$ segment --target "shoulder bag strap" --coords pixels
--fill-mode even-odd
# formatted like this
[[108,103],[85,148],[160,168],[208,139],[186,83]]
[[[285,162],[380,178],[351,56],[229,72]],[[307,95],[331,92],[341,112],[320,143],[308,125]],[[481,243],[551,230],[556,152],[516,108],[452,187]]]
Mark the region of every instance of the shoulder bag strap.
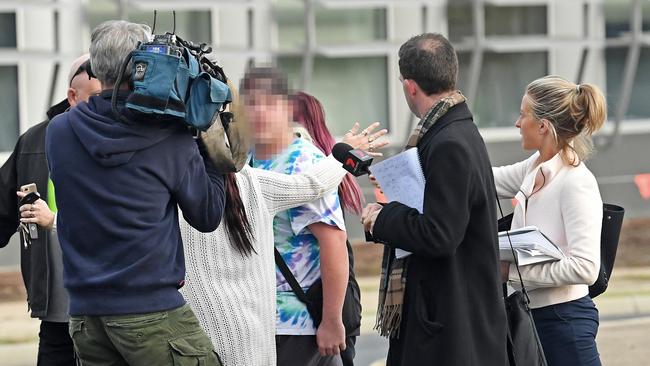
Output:
[[274,248],[275,256],[275,262],[279,269],[290,286],[292,290],[300,301],[306,304],[310,303],[305,293],[293,274],[282,257],[277,248]]
[[[518,276],[520,281],[521,289],[522,287],[522,292],[524,295],[526,307],[527,307],[530,302],[530,300],[524,285],[522,277],[520,272],[518,263],[518,259],[513,247],[510,237],[509,232],[506,232],[510,246],[513,257],[514,262],[517,269]],[[496,198],[500,213],[502,218],[504,217],[504,216],[500,202],[498,196]],[[504,295],[508,295],[506,294],[504,293]]]

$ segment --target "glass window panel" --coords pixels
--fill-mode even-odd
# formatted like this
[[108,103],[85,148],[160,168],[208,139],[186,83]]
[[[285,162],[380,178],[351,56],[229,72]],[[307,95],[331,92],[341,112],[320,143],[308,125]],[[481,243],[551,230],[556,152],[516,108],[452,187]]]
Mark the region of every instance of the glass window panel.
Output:
[[386,21],[386,13],[385,9],[351,9],[345,10],[323,9],[318,9],[316,17],[316,25],[317,29],[316,36],[317,44],[322,45],[328,45],[369,42],[384,40],[387,38]]
[[88,6],[86,7],[88,19],[88,25],[91,31],[100,24],[105,21],[119,18],[119,9],[117,5],[116,1],[110,0],[90,0]]
[[[484,57],[476,99],[473,104],[473,111],[477,124],[481,127],[498,127],[513,126],[518,116],[522,97],[526,86],[535,79],[544,76],[548,73],[548,59],[547,52],[521,53],[494,53],[486,52]],[[466,90],[471,54],[467,52],[459,53],[459,85],[462,90]]]
[[[176,33],[185,40],[192,41],[195,43],[211,43],[211,11],[176,11]],[[173,17],[171,11],[158,11],[156,23],[156,33],[160,34],[173,31]],[[153,26],[153,10],[149,11],[135,11],[131,10],[128,15],[129,21],[147,24]]]
[[[387,39],[386,19],[386,9],[336,9],[316,8],[316,44],[321,45],[336,45],[378,41]],[[293,0],[279,0],[275,9],[278,28],[279,48],[285,50],[303,47],[305,42],[304,9],[304,2]]]
[[[311,83],[308,92],[318,98],[324,106],[329,129],[334,135],[342,136],[356,120],[363,124],[378,121],[386,128],[388,121],[388,98],[387,59],[383,57],[365,57],[363,58],[343,58],[339,59],[325,58],[316,58]],[[281,57],[278,61],[279,67],[287,72],[294,88],[299,85],[302,59],[298,57]]]
[[275,9],[275,19],[277,24],[279,48],[284,50],[300,48],[304,46],[305,42],[304,11],[304,2],[300,0],[278,0]]
[[[176,33],[184,39],[196,42],[211,42],[211,11],[200,10],[202,11],[176,11]],[[100,24],[105,21],[119,18],[119,10],[115,1],[109,0],[91,0],[88,10],[88,14],[89,26],[91,30]],[[130,7],[127,12],[127,17],[130,22],[142,23],[153,26],[153,9],[149,10],[143,10],[139,8]],[[162,34],[162,33],[173,30],[173,18],[171,10],[169,11],[158,11],[156,26],[156,33]]]
[[449,1],[447,8],[447,15],[449,35],[450,41],[455,42],[461,42],[465,38],[474,38],[473,15],[472,8],[470,4],[466,2],[453,2]]
[[629,2],[628,4],[617,2],[615,3],[611,1],[603,4],[603,8],[605,17],[605,25],[606,37],[616,37],[620,36],[624,33],[630,31],[630,11]]
[[0,142],[0,151],[12,151],[19,135],[19,120],[18,97],[18,70],[17,66],[0,66],[0,111],[3,111],[0,115]]
[[[546,6],[493,6],[489,5],[485,7],[485,32],[486,36],[510,36],[533,35],[543,35],[547,34],[547,10]],[[466,1],[450,3],[447,8],[448,23],[450,40],[453,42],[459,42],[466,38],[472,38],[474,34],[472,5]]]
[[[646,72],[650,69],[650,49],[642,48],[636,75],[632,88],[629,107],[625,118],[635,119],[644,118],[650,118],[650,107],[647,96],[650,95],[650,73]],[[607,76],[607,91],[608,103],[610,107],[610,116],[615,116],[617,105],[618,107],[620,88],[622,87],[623,75],[627,54],[627,48],[610,48],[605,51]]]
[[485,11],[485,28],[487,36],[507,36],[530,35],[543,35],[547,34],[547,12],[546,6],[486,6]]
[[[631,16],[631,1],[609,0],[603,4],[603,8],[605,19],[605,27],[606,37],[610,38],[622,36],[626,33],[630,32],[631,28],[630,20]],[[642,27],[643,31],[650,31],[650,3],[642,3],[642,10],[643,16]]]
[[0,13],[0,48],[17,48],[16,37],[16,18],[15,13]]

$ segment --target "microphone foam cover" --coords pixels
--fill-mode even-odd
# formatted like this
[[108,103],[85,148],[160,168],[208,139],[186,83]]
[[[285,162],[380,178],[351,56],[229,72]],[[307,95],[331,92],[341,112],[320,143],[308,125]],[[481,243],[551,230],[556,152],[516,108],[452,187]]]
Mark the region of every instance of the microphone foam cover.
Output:
[[342,163],[344,163],[347,157],[349,151],[353,150],[353,147],[348,144],[341,142],[335,144],[332,148],[332,154],[336,160]]

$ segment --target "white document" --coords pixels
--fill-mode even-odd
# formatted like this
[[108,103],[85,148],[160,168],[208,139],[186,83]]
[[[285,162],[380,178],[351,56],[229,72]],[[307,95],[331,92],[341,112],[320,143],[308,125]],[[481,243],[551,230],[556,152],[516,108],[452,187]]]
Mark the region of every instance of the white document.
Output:
[[[416,209],[421,213],[423,212],[423,206],[425,183],[425,179],[419,159],[417,148],[412,148],[369,167],[370,172],[374,175],[384,194],[391,201],[396,201]],[[396,249],[396,257],[401,258],[412,254],[401,249]]]
[[517,256],[518,263],[521,266],[550,261],[555,261],[565,258],[564,253],[553,243],[535,226],[528,226],[519,229],[498,233],[499,241],[500,259],[514,262],[510,242]]

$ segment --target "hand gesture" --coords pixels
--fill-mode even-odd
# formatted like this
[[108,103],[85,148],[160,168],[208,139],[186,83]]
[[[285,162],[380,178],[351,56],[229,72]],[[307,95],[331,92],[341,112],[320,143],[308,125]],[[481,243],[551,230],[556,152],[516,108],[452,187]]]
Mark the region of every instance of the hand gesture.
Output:
[[376,157],[384,155],[377,151],[388,145],[389,141],[384,139],[377,140],[389,132],[385,129],[382,129],[374,133],[371,132],[381,125],[379,122],[375,122],[359,132],[360,127],[359,123],[355,123],[353,127],[345,134],[342,141],[350,145],[355,149],[360,149],[365,151],[370,155]]

